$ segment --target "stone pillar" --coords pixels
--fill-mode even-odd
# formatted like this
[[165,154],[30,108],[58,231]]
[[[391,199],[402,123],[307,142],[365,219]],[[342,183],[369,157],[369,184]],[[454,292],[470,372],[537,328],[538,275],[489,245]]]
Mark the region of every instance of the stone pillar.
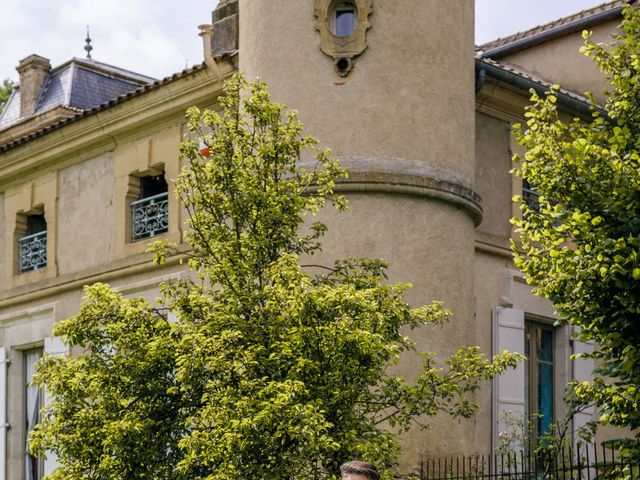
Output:
[[49,60],[43,57],[33,54],[20,61],[19,66],[15,69],[19,72],[20,91],[21,107],[20,116],[24,118],[33,115],[37,106],[37,103],[45,83],[48,77],[51,67]]

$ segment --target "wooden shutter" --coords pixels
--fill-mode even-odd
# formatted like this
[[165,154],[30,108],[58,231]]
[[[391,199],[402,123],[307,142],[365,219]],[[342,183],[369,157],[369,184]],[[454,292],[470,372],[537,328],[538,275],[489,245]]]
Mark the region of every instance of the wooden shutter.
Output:
[[[492,438],[494,450],[498,443],[499,433],[506,428],[503,421],[504,415],[508,411],[518,418],[522,417],[526,414],[525,392],[526,370],[524,362],[520,362],[515,369],[510,369],[495,379],[493,383],[493,418],[492,425],[493,433]],[[493,314],[493,355],[506,350],[525,354],[525,322],[523,310],[511,308],[495,307]]]
[[[579,382],[590,380],[592,379],[592,372],[595,367],[594,360],[589,358],[572,358],[572,379]],[[594,408],[591,406],[583,411],[575,414],[572,419],[573,423],[573,434],[574,444],[578,439],[578,430],[592,420],[594,415]],[[573,350],[574,355],[585,353],[593,353],[594,347],[592,343],[583,342],[574,337],[572,340]],[[573,331],[574,335],[578,335],[580,331],[579,327],[573,327]]]
[[7,429],[8,425],[7,420],[7,368],[8,364],[6,347],[2,346],[0,349],[0,480],[6,480],[7,458]]
[[[68,346],[64,344],[61,337],[46,337],[44,343],[44,353],[51,356],[62,356],[70,354]],[[44,474],[49,475],[57,468],[58,464],[56,455],[52,452],[46,452],[44,462]],[[44,398],[44,402],[45,406],[49,404],[50,398],[45,387]]]

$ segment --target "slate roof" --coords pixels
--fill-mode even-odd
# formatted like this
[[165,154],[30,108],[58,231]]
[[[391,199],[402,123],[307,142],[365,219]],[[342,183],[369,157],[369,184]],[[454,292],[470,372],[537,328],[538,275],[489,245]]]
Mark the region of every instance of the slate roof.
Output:
[[[165,78],[141,85],[133,90],[128,91],[93,107],[85,110],[78,110],[76,114],[70,117],[65,118],[31,133],[0,146],[0,152],[7,151],[31,140],[39,137],[51,131],[90,115],[106,109],[134,97],[138,96],[191,74],[206,69],[205,62],[192,66]],[[3,114],[9,109],[4,109]]]
[[[155,79],[90,59],[74,58],[51,71],[44,85],[43,90],[38,101],[34,115],[38,115],[61,106],[74,111],[80,112],[91,109],[111,100],[145,85],[151,84]],[[18,86],[13,92],[0,116],[0,131],[22,120],[20,113],[20,91]]]
[[560,36],[579,31],[597,24],[612,20],[619,17],[624,5],[628,3],[633,3],[637,0],[614,0],[576,13],[532,28],[528,30],[490,41],[477,47],[484,52],[484,57],[492,57],[497,58],[544,42]]

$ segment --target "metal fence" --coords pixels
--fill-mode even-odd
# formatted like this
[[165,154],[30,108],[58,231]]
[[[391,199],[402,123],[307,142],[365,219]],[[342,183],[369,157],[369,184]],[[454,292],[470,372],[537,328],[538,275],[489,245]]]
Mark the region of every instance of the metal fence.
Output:
[[[585,445],[545,450],[532,454],[524,450],[505,453],[481,454],[466,456],[428,459],[421,462],[420,475],[421,480],[554,480],[639,479],[640,473],[639,459],[635,456],[623,453],[616,444],[606,444],[604,445]],[[634,448],[640,448],[640,443],[633,441]]]

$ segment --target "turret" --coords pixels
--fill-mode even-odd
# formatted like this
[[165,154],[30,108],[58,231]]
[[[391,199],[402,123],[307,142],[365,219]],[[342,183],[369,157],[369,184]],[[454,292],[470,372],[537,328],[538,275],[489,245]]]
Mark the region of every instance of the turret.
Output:
[[[454,312],[454,318],[445,331],[426,330],[413,333],[419,349],[447,353],[462,345],[474,344],[474,227],[482,220],[478,196],[473,192],[475,119],[473,36],[474,2],[446,2],[432,0],[239,0],[239,68],[250,80],[257,77],[266,81],[274,99],[298,110],[306,132],[315,136],[351,169],[350,178],[338,187],[347,194],[351,209],[343,216],[326,209],[322,215],[330,230],[323,243],[323,262],[342,257],[383,257],[391,264],[390,280],[414,283],[408,298],[415,305],[442,299]],[[451,420],[443,418],[438,431],[438,444],[430,444],[424,433],[417,432],[404,438],[404,467],[416,466],[427,455],[451,454],[472,450],[474,437],[465,431],[470,425],[451,425]],[[408,378],[417,373],[417,358],[406,358],[399,368]]]

